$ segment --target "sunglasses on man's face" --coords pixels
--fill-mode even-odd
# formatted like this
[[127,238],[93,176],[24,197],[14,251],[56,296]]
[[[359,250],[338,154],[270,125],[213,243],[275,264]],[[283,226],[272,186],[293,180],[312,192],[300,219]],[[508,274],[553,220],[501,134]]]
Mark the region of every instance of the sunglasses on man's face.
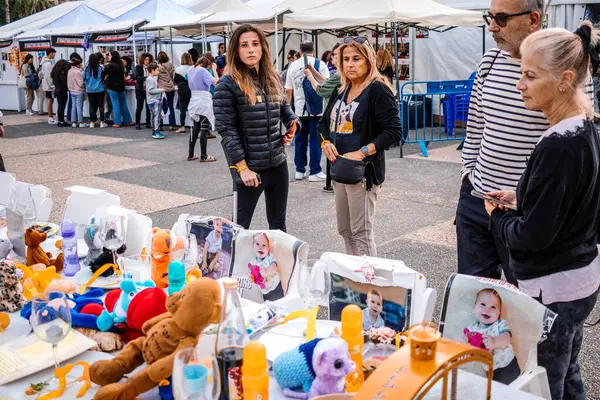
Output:
[[349,37],[345,37],[343,41],[344,44],[348,44],[352,42],[353,41],[357,43],[358,44],[362,44],[368,41],[366,37],[362,36],[347,36]]
[[483,15],[483,19],[484,19],[487,25],[490,25],[493,19],[495,21],[497,26],[502,27],[506,27],[508,22],[511,18],[524,15],[531,14],[531,11],[526,11],[512,14],[500,13],[494,15],[488,12],[487,14]]

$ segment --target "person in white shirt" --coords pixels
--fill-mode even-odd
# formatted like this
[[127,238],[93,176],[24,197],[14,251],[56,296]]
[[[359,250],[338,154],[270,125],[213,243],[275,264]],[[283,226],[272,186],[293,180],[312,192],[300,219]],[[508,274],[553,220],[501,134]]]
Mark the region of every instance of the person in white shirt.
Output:
[[[286,78],[285,85],[287,102],[294,107],[296,115],[301,119],[301,130],[296,133],[295,144],[295,160],[296,170],[295,179],[300,180],[304,178],[308,162],[307,157],[307,151],[310,143],[309,181],[314,182],[324,181],[327,177],[322,171],[320,162],[322,154],[320,138],[317,129],[318,122],[324,110],[321,99],[320,106],[306,101],[305,91],[303,83],[306,78],[303,70],[310,64],[326,79],[330,76],[327,64],[314,58],[314,44],[308,40],[300,44],[301,57],[289,65]],[[292,105],[292,94],[294,98],[294,104]],[[314,91],[309,82],[308,86]]]

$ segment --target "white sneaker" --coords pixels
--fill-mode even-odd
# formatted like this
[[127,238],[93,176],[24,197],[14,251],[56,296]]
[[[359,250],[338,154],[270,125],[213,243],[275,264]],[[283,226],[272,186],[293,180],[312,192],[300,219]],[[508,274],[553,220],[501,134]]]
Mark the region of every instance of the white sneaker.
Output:
[[72,128],[77,128],[78,124],[77,126],[77,123],[72,123],[71,127],[72,125]]
[[31,110],[26,110],[26,115],[29,116],[34,115],[33,111]]
[[83,128],[87,127],[87,124],[82,122],[83,123],[79,123],[79,128]]
[[95,127],[95,123],[94,122],[90,122],[89,127],[90,128],[94,128]]
[[53,118],[49,118],[48,120],[48,124],[55,125],[59,122],[57,121]]
[[326,175],[322,172],[315,174],[309,176],[309,182],[321,182],[326,180]]
[[100,128],[106,128],[108,126],[105,122],[101,122],[100,124]]
[[304,177],[304,173],[300,172],[296,172],[295,175],[295,179],[298,180],[302,180]]

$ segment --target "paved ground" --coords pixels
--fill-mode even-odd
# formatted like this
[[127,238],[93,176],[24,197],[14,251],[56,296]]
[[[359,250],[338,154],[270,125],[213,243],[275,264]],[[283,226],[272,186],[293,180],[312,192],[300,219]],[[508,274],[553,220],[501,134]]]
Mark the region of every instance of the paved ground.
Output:
[[[0,152],[4,157],[8,171],[16,173],[19,180],[43,184],[51,188],[55,204],[51,219],[56,222],[60,220],[67,194],[64,188],[76,184],[104,189],[120,196],[123,206],[149,215],[158,227],[171,227],[180,213],[231,216],[232,193],[230,176],[218,140],[209,140],[209,153],[218,157],[218,162],[209,164],[186,161],[188,136],[170,133],[164,141],[151,140],[149,130],[119,129],[74,129],[49,126],[42,117],[28,117],[13,114],[4,117],[7,137],[0,140]],[[452,224],[457,202],[460,165],[460,155],[454,145],[431,146],[429,158],[424,159],[415,147],[405,146],[405,158],[400,159],[398,148],[387,153],[387,180],[378,204],[376,228],[376,237],[380,256],[404,261],[408,266],[423,273],[431,287],[438,289],[438,313],[445,282],[456,266],[455,232]],[[288,207],[288,232],[309,243],[312,256],[317,257],[324,251],[343,251],[343,244],[336,231],[333,196],[322,191],[322,183],[310,183],[305,180],[291,182]],[[597,373],[600,367],[600,355],[595,344],[600,340],[600,327],[586,330],[586,338],[581,357],[583,373],[588,387],[588,399],[600,399],[600,379]],[[264,203],[260,202],[252,226],[257,229],[266,227]],[[289,148],[288,166],[293,173],[293,148]]]

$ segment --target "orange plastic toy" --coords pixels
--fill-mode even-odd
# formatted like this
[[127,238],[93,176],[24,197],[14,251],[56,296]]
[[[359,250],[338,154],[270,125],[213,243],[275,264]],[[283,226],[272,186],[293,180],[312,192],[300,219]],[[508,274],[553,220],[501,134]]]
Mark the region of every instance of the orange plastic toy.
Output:
[[175,238],[175,243],[172,242],[174,237],[169,230],[154,228],[153,233],[151,249],[151,276],[157,287],[162,288],[168,287],[168,267],[171,260],[170,253],[172,252],[184,250],[184,239],[180,237]]
[[486,350],[478,349],[470,345],[451,341],[440,337],[440,334],[432,324],[424,322],[412,326],[408,332],[408,342],[378,367],[364,383],[354,398],[358,400],[387,399],[409,399],[420,400],[427,396],[429,392],[438,382],[442,380],[442,394],[441,399],[457,399],[458,375],[458,367],[466,363],[479,362],[487,365],[487,394],[478,398],[490,400],[493,370],[493,355]]
[[59,381],[59,387],[55,390],[48,393],[38,398],[38,400],[45,400],[56,399],[62,396],[66,389],[67,383],[66,379],[67,375],[72,369],[74,367],[78,365],[83,367],[83,375],[77,378],[77,382],[84,381],[84,382],[75,398],[82,398],[91,386],[90,371],[90,365],[85,362],[77,362],[73,364],[68,364],[64,367],[55,370],[55,374]]
[[0,332],[3,332],[10,324],[10,318],[8,314],[3,312],[0,312]]

